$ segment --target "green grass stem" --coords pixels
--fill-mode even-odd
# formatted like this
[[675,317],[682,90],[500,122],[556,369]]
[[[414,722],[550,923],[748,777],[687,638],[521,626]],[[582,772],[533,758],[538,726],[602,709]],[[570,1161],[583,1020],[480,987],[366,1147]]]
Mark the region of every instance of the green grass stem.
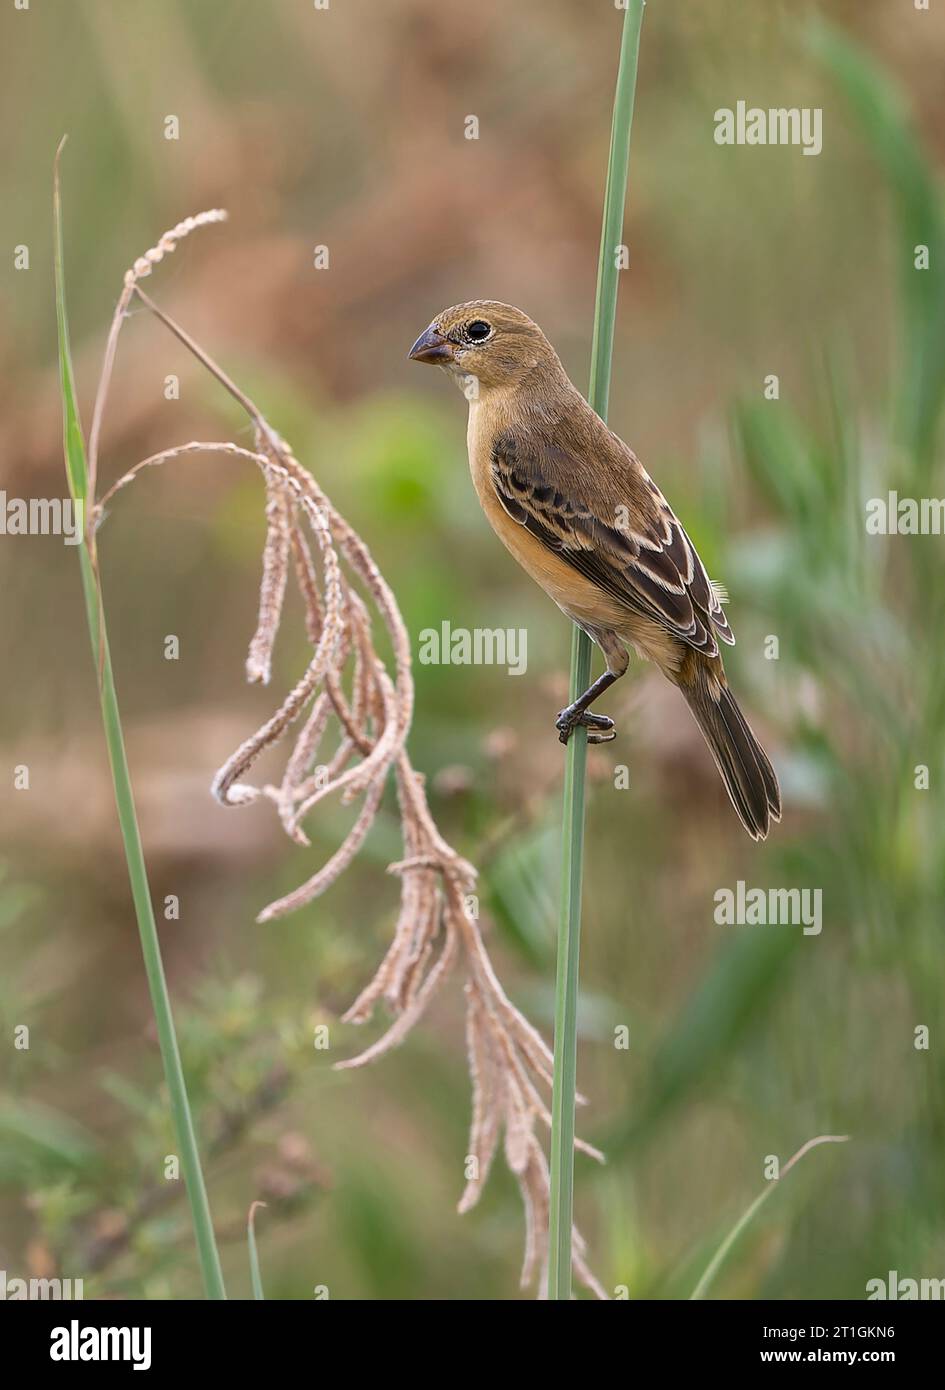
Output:
[[[93,533],[87,532],[79,547],[81,574],[92,652],[98,677],[101,712],[119,821],[162,1060],[190,1206],[205,1291],[208,1298],[223,1299],[226,1294],[172,1014],[126,756],[105,623]],[[65,301],[63,239],[59,179],[61,145],[56,157],[54,189],[54,252],[59,361],[63,420],[65,464],[72,498],[84,510],[95,501],[88,497],[88,473],[84,441],[76,399]]]
[[247,1222],[247,1237],[251,1279],[251,1284],[254,1300],[263,1301],[265,1297],[261,1273],[255,1229],[255,1217],[257,1209],[262,1209],[266,1208],[266,1203],[259,1201],[254,1201],[249,1210]]
[[[571,1298],[575,1109],[577,1042],[576,1034],[585,811],[586,731],[577,727],[570,738],[566,750],[561,859],[561,891],[556,974],[553,1089],[550,1164],[551,1192],[550,1200],[549,1298],[566,1300]],[[645,0],[628,0],[624,18],[613,118],[600,247],[588,401],[604,419],[608,408],[618,281],[618,248],[622,243],[631,129],[640,39]],[[570,700],[575,700],[590,684],[591,641],[576,625],[572,631]]]
[[777,1179],[771,1179],[766,1187],[750,1205],[724,1238],[709,1263],[690,1297],[690,1302],[704,1299],[715,1278],[735,1244],[793,1166],[798,1162],[813,1148],[826,1143],[843,1143],[848,1141],[849,1136],[832,1136],[824,1135],[811,1139],[786,1162]]

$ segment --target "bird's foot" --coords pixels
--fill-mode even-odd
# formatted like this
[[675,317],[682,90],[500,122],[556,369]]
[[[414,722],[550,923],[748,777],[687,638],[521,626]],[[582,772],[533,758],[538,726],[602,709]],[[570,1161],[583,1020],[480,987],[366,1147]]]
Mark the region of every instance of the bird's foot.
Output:
[[570,707],[561,711],[557,717],[555,726],[558,731],[559,742],[566,745],[574,728],[580,725],[588,729],[587,740],[589,744],[598,744],[611,741],[616,737],[614,721],[608,716],[587,711],[574,711]]

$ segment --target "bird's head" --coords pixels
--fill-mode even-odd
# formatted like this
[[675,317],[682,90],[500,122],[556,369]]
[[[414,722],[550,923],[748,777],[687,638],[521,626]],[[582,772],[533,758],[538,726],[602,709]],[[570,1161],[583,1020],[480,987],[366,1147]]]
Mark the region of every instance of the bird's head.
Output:
[[438,314],[413,345],[408,356],[413,360],[444,367],[455,377],[474,377],[482,389],[513,387],[540,364],[558,364],[557,356],[539,327],[519,309],[497,301],[478,300],[451,307]]

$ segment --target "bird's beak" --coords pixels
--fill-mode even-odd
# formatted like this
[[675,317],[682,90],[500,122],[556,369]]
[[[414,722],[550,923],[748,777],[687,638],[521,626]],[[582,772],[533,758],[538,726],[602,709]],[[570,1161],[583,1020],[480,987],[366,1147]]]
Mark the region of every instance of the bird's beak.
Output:
[[410,350],[408,355],[411,360],[438,365],[442,365],[453,360],[454,354],[453,346],[437,329],[435,325],[431,325],[418,338]]

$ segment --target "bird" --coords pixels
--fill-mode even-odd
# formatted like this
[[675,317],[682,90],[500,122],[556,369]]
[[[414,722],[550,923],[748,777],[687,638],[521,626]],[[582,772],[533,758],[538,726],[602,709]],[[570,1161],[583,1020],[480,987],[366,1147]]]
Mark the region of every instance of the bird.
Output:
[[569,379],[557,353],[538,325],[519,308],[497,301],[476,299],[439,312],[409,350],[410,360],[442,367],[455,380],[469,402],[467,445],[472,482],[488,522],[513,557],[572,621],[580,626],[602,652],[607,668],[582,694],[557,714],[554,728],[565,745],[577,726],[585,727],[589,743],[609,742],[617,735],[613,720],[589,707],[628,670],[630,648],[651,662],[681,691],[705,739],[739,819],[753,840],[763,840],[782,813],[777,774],[728,687],[719,644],[736,641],[721,604],[728,596],[708,576],[692,542],[665,497],[630,447],[608,427]]

